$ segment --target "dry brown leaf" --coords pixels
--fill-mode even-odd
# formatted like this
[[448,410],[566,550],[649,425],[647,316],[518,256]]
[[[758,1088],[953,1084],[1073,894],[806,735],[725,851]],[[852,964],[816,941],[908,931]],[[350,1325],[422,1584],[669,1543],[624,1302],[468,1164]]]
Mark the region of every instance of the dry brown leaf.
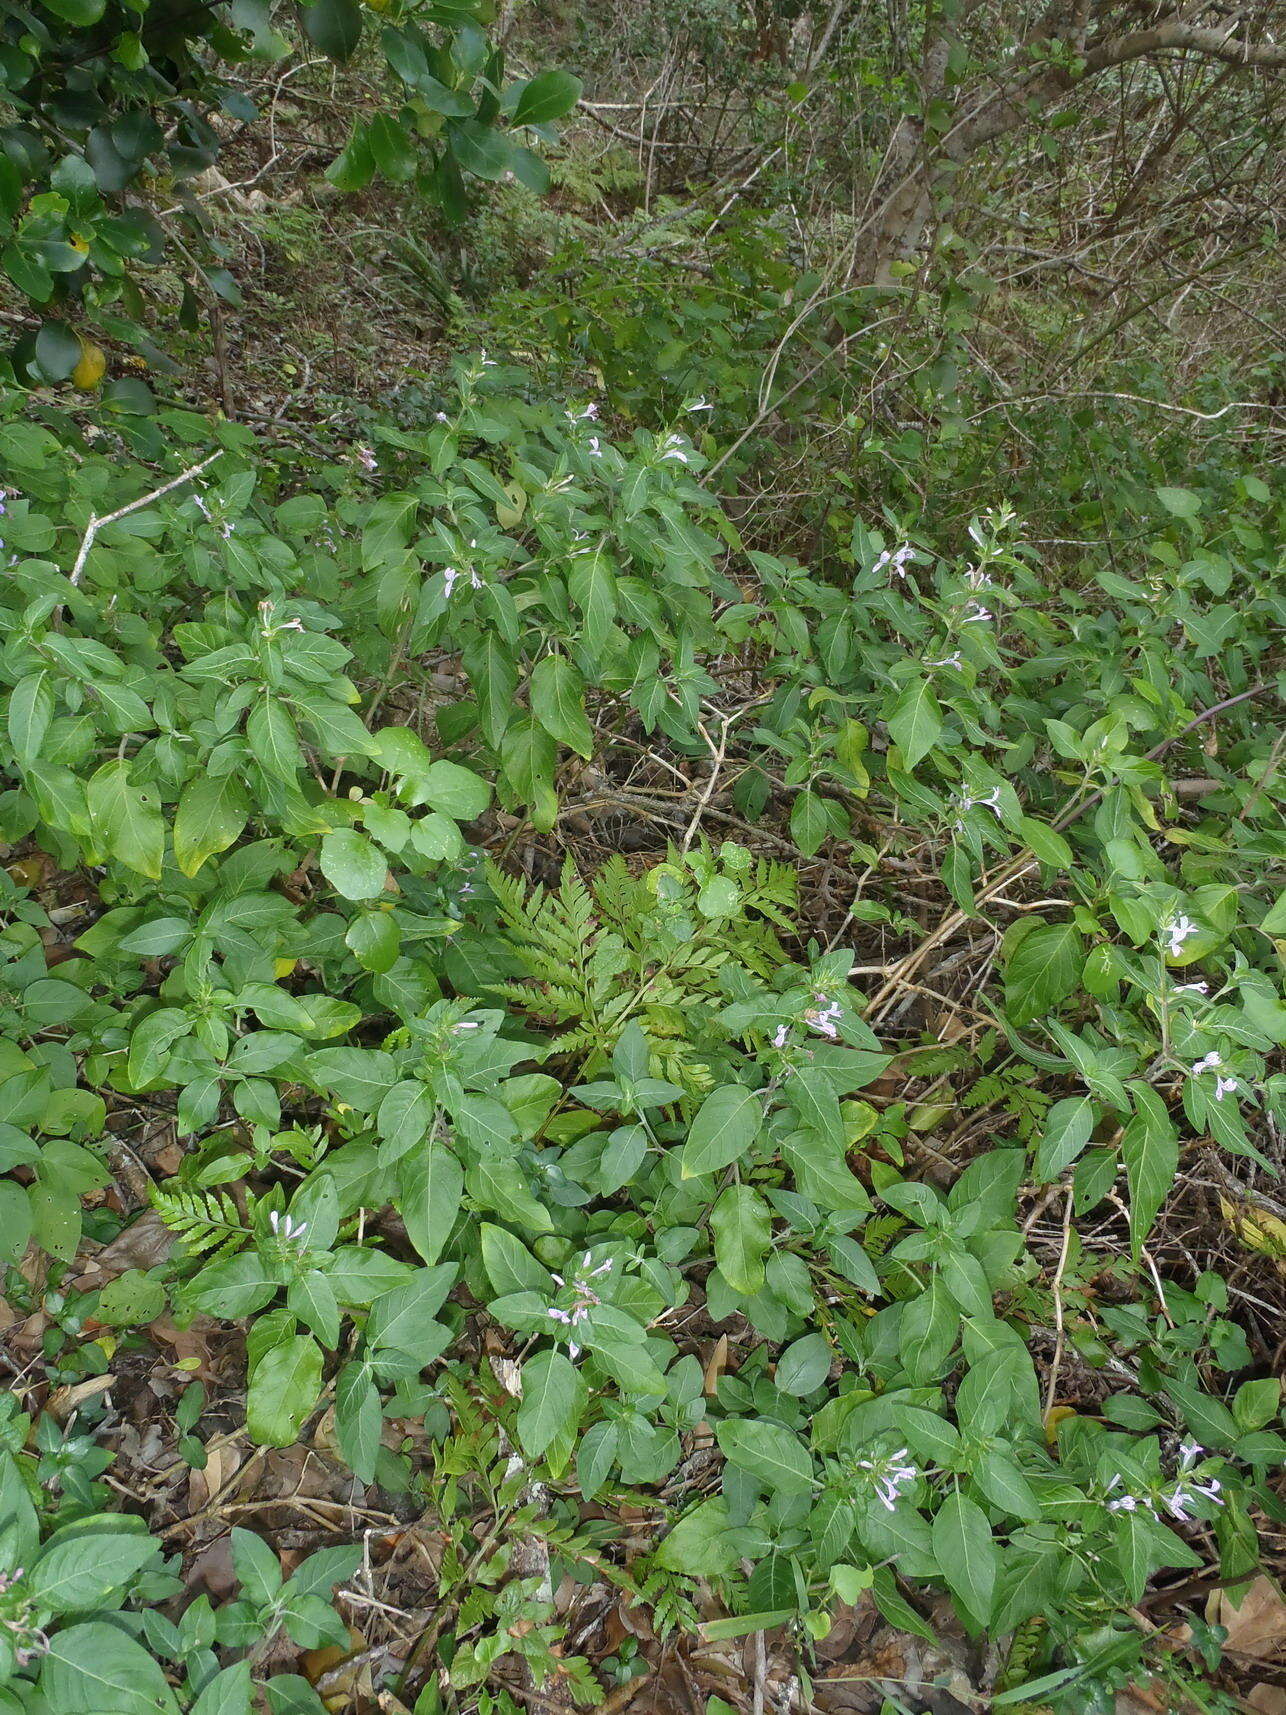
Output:
[[727,1334],[721,1334],[715,1344],[710,1357],[705,1367],[703,1385],[705,1397],[712,1398],[716,1395],[719,1378],[729,1369],[729,1342]]
[[90,1378],[78,1383],[59,1387],[48,1397],[47,1410],[61,1423],[65,1423],[75,1410],[87,1400],[105,1393],[116,1384],[117,1378],[114,1374],[110,1373]]
[[1262,1715],[1286,1715],[1286,1688],[1271,1683],[1260,1683],[1252,1688],[1247,1697],[1247,1702]]
[[1279,1654],[1286,1645],[1286,1604],[1274,1581],[1262,1576],[1233,1591],[1218,1589],[1213,1592],[1207,1602],[1206,1619],[1227,1629],[1225,1647],[1231,1653],[1267,1660]]
[[167,1229],[156,1212],[150,1210],[143,1214],[110,1243],[95,1253],[93,1261],[104,1277],[110,1279],[130,1269],[147,1269],[156,1266],[167,1259],[175,1243],[174,1234]]

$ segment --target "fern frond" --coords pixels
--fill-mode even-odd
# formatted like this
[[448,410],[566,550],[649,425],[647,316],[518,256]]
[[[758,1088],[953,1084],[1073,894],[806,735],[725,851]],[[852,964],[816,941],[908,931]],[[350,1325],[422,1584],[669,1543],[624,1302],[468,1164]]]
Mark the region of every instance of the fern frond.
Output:
[[233,1254],[253,1235],[229,1193],[209,1190],[169,1189],[152,1185],[149,1192],[151,1203],[165,1226],[179,1238],[187,1255],[192,1258],[200,1257],[207,1262]]

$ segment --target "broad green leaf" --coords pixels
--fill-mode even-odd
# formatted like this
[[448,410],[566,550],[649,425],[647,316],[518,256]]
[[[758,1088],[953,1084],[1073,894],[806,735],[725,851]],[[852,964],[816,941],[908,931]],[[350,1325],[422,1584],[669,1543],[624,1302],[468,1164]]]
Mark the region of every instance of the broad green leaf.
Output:
[[47,1546],[27,1575],[27,1590],[56,1613],[74,1613],[109,1604],[109,1596],[125,1587],[148,1562],[158,1557],[159,1544],[148,1534],[94,1531]]
[[1051,1108],[1045,1120],[1034,1163],[1034,1175],[1040,1183],[1049,1183],[1057,1179],[1077,1158],[1090,1140],[1098,1113],[1096,1106],[1088,1097],[1062,1099]]
[[404,1155],[398,1165],[398,1190],[394,1201],[412,1243],[425,1263],[435,1263],[450,1236],[460,1208],[463,1192],[463,1172],[457,1160],[443,1144],[433,1143]]
[[720,1448],[730,1462],[744,1470],[769,1493],[787,1496],[808,1492],[814,1483],[811,1457],[795,1433],[781,1425],[760,1419],[728,1418],[718,1422],[716,1433]]
[[512,110],[511,123],[515,126],[543,124],[562,117],[575,106],[580,97],[583,85],[579,78],[565,71],[549,70],[530,78],[520,89]]
[[297,1440],[304,1422],[317,1403],[323,1371],[323,1354],[316,1341],[305,1335],[295,1335],[271,1347],[259,1360],[250,1375],[246,1407],[246,1426],[251,1439],[260,1445],[287,1447]]
[[998,1550],[985,1514],[981,1507],[956,1491],[940,1507],[932,1522],[932,1544],[941,1574],[969,1620],[984,1626],[991,1613],[999,1564]]
[[175,815],[173,837],[176,863],[185,876],[194,876],[208,859],[232,846],[245,828],[250,813],[250,799],[242,782],[237,776],[225,775],[215,778],[203,774],[189,783],[181,793]]
[[750,1090],[738,1083],[719,1087],[707,1096],[692,1122],[681,1158],[681,1172],[684,1179],[715,1172],[746,1156],[756,1141],[763,1123],[763,1111],[759,1098]]
[[39,754],[53,716],[55,703],[48,670],[41,669],[25,676],[15,685],[9,697],[7,716],[8,733],[16,760],[24,767],[29,767]]
[[898,697],[888,717],[889,734],[902,752],[904,766],[911,771],[938,742],[944,729],[940,705],[928,680],[916,679],[909,682]]
[[726,1187],[715,1204],[710,1216],[716,1260],[722,1274],[734,1291],[752,1297],[764,1284],[764,1258],[771,1244],[771,1220],[768,1205],[755,1189],[743,1184]]
[[530,700],[532,713],[541,726],[555,739],[588,760],[593,756],[593,732],[584,711],[584,682],[579,671],[566,656],[551,653],[543,657],[532,672],[530,686]]
[[328,57],[339,62],[347,61],[354,52],[362,33],[362,10],[358,0],[314,0],[300,9],[305,35]]
[[1017,924],[1006,938],[1005,989],[1007,1014],[1014,1024],[1025,1025],[1057,1008],[1078,987],[1084,960],[1084,952],[1080,934],[1071,923],[1055,925],[1031,924],[1030,920]]
[[303,757],[295,724],[290,712],[279,698],[265,692],[254,704],[247,719],[246,736],[252,755],[266,773],[277,779],[294,783],[303,766]]
[[344,898],[355,901],[377,898],[384,890],[388,867],[384,854],[365,836],[352,829],[338,829],[327,833],[322,840],[319,861],[323,875]]
[[522,1397],[517,1416],[518,1440],[530,1459],[541,1458],[555,1438],[575,1431],[586,1396],[585,1382],[571,1360],[560,1351],[550,1349],[538,1353],[522,1365]]
[[1175,1182],[1179,1156],[1177,1131],[1163,1102],[1152,1088],[1140,1081],[1133,1081],[1129,1087],[1134,1103],[1134,1114],[1125,1127],[1120,1142],[1121,1155],[1126,1168],[1130,1199],[1130,1224],[1132,1248],[1137,1260],[1144,1240]]
[[57,1715],[149,1715],[177,1715],[179,1706],[159,1663],[138,1641],[116,1626],[103,1621],[88,1621],[54,1632],[42,1665],[41,1686],[44,1699]]

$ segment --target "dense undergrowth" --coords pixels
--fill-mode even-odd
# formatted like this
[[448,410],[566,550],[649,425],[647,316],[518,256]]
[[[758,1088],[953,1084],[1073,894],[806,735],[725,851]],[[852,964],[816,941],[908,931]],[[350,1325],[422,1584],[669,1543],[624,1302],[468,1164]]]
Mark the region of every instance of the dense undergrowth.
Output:
[[[755,1640],[754,1688],[728,1695],[761,1713],[770,1636],[783,1713],[834,1687],[825,1645],[872,1607],[896,1635],[970,1640],[988,1707],[1092,1712],[1151,1674],[1173,1706],[1231,1711],[1205,1601],[1281,1564],[1281,1172],[1286,1114],[1286,823],[1282,805],[1286,512],[1262,367],[1213,363],[1174,396],[1180,349],[1120,341],[1068,389],[1017,391],[1000,368],[1001,315],[1048,345],[1079,324],[1075,302],[1001,290],[957,233],[944,268],[842,293],[807,257],[795,203],[641,208],[599,232],[585,210],[635,188],[618,160],[559,164],[554,215],[510,183],[469,230],[500,253],[438,295],[451,354],[299,422],[283,407],[253,427],[167,401],[143,295],[114,268],[111,188],[30,152],[23,172],[54,174],[44,203],[0,178],[30,244],[89,222],[100,276],[17,340],[0,400],[0,678],[6,714],[0,806],[0,1258],[9,1395],[0,1414],[0,1715],[361,1715],[626,1706],[666,1659]],[[447,7],[448,44],[424,64],[381,36],[408,98],[395,123],[363,112],[333,180],[499,178],[567,108],[576,82],[554,73],[507,84],[475,26]],[[63,384],[86,355],[80,321],[157,359],[90,401]],[[570,1620],[597,1590],[638,1629]],[[238,284],[204,252],[199,278],[232,309]],[[325,0],[308,29],[350,31],[357,9]],[[273,221],[321,249],[321,218],[296,210]],[[339,1503],[305,1490],[309,1466],[337,1477]],[[510,218],[548,254],[520,268]],[[872,1696],[920,1705],[881,1670]]]
[[[499,1506],[601,1568],[613,1548],[567,1508],[632,1493],[665,1495],[656,1543],[609,1574],[688,1624],[699,1581],[720,1594],[722,1635],[798,1625],[802,1647],[865,1588],[894,1623],[919,1630],[915,1596],[945,1587],[967,1629],[1006,1636],[1038,1617],[1045,1695],[1129,1675],[1144,1639],[1123,1615],[1168,1568],[1250,1574],[1280,1452],[1278,1381],[1260,1369],[1218,1268],[1156,1264],[1147,1241],[1178,1183],[1208,1175],[1235,1202],[1238,1161],[1270,1168],[1286,1110],[1280,970],[1284,839],[1267,702],[1278,694],[1280,498],[1251,470],[1153,494],[1142,549],[1080,590],[1051,577],[1004,507],[949,545],[856,529],[842,576],[747,548],[699,479],[712,438],[699,400],[661,429],[618,438],[596,401],[547,402],[516,369],[489,358],[460,362],[428,428],[381,426],[303,485],[244,431],[171,412],[84,433],[13,402],[4,428],[8,735],[4,1233],[16,1302],[58,1304],[47,1362],[66,1381],[107,1367],[99,1326],[129,1348],[163,1307],[243,1327],[251,1440],[285,1447],[329,1409],[335,1452],[363,1482],[416,1493],[478,1418],[503,1469]],[[9,1420],[11,1705],[26,1709],[247,1708],[253,1655],[228,1662],[267,1623],[307,1646],[344,1636],[320,1599],[358,1560],[335,1552],[279,1590],[253,1538],[239,1535],[240,1601],[175,1625],[146,1610],[167,1590],[158,1543],[72,1464],[59,1483],[41,1477],[59,1442]],[[114,1233],[110,1119],[136,1104],[173,1113],[183,1161],[150,1197],[179,1244],[169,1259],[85,1293],[67,1289],[82,1240]],[[669,849],[531,887],[505,869],[523,825],[538,833],[594,799],[668,812]],[[848,910],[820,940],[798,902],[797,865],[828,849]],[[989,922],[984,976],[962,1006],[936,987],[943,952]],[[513,1636],[483,1624],[448,1663],[458,1693],[480,1683]],[[1035,1253],[1020,1212],[1044,1185],[1066,1217],[1057,1263]],[[930,917],[906,918],[888,860],[939,881]],[[69,873],[93,878],[64,943],[43,904]],[[524,1650],[592,1700],[590,1666],[556,1659],[538,1626]],[[273,1676],[274,1708],[321,1707],[301,1678]],[[511,1353],[501,1387],[478,1358],[482,1322]],[[709,1373],[703,1329],[740,1331],[726,1370]],[[962,1107],[979,1117],[964,1157],[947,1145]],[[1103,1210],[1119,1210],[1131,1264],[1103,1234]]]

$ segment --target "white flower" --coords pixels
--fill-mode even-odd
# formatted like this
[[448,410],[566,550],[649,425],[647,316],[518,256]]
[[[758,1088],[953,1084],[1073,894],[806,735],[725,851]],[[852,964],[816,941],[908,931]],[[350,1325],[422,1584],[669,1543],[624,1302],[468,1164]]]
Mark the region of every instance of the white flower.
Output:
[[1172,957],[1178,956],[1186,940],[1198,932],[1198,926],[1186,915],[1182,914],[1161,930],[1161,936],[1169,940],[1168,954]]
[[586,446],[591,457],[602,457],[600,438],[596,436],[590,436]]
[[269,1212],[268,1221],[273,1232],[284,1244],[302,1240],[308,1232],[308,1224],[304,1222],[294,1223],[288,1214],[284,1215],[275,1210]]
[[713,410],[713,406],[706,401],[702,394],[695,399],[685,403],[683,409],[689,413],[693,413]]
[[1209,991],[1209,983],[1202,981],[1196,981],[1188,983],[1174,985],[1174,993],[1194,993],[1206,996]]
[[440,423],[447,423],[449,420],[448,414],[443,411],[438,411],[435,415],[435,420]]
[[492,359],[487,356],[486,349],[482,348],[480,352],[480,362],[482,368],[492,367],[496,367],[496,360]]
[[1239,1087],[1238,1080],[1219,1076],[1216,1079],[1215,1097],[1216,1101],[1222,1101],[1225,1095],[1236,1091]]
[[449,600],[455,585],[461,575],[458,569],[449,565],[443,569],[444,587],[444,597]]
[[964,624],[987,622],[993,619],[993,613],[980,603],[971,599],[959,623]]
[[564,412],[569,421],[590,421],[597,420],[599,416],[599,406],[597,402],[591,401],[578,413],[568,409]]
[[1001,806],[1000,799],[1001,789],[998,785],[985,795],[977,795],[967,788],[962,789],[957,801],[955,818],[953,822],[954,831],[958,833],[962,831],[964,826],[964,817],[972,808],[988,808],[1001,818]]
[[980,567],[970,567],[966,574],[965,581],[969,588],[976,590],[983,589],[992,589],[996,587],[984,569]]
[[378,468],[378,461],[372,449],[365,445],[356,447],[356,455],[363,468],[368,472],[375,472]]
[[481,1026],[480,1021],[469,1020],[465,1019],[457,1022],[451,1027],[454,1032],[459,1032],[479,1029]]
[[962,655],[960,651],[956,651],[946,657],[929,663],[930,668],[952,668],[959,669],[963,667]]
[[1238,1079],[1224,1075],[1222,1058],[1217,1051],[1211,1051],[1194,1063],[1190,1070],[1190,1076],[1198,1077],[1209,1072],[1214,1072],[1216,1076],[1214,1099],[1221,1102],[1225,1095],[1235,1092],[1239,1087]]
[[670,434],[663,444],[664,449],[661,453],[661,462],[668,460],[675,460],[685,465],[689,464],[689,456],[687,451],[683,450],[684,445],[682,437],[676,434]]

